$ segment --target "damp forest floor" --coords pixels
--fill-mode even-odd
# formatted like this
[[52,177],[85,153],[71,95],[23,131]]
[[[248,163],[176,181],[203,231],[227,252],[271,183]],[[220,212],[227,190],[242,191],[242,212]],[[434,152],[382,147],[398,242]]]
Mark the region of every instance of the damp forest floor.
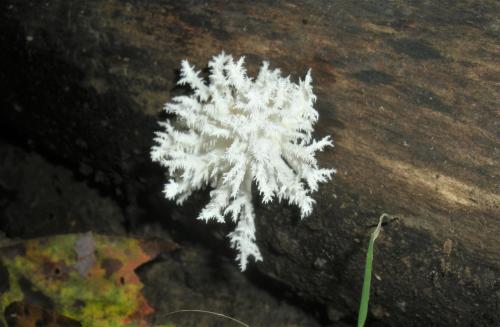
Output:
[[[275,290],[270,291],[250,272],[244,274],[239,272],[236,265],[227,254],[218,254],[198,241],[178,238],[174,240],[181,248],[173,253],[168,253],[136,269],[144,285],[143,293],[155,310],[153,326],[169,321],[178,326],[238,326],[235,322],[214,315],[199,313],[179,313],[165,318],[168,313],[179,310],[205,310],[224,314],[240,320],[251,326],[351,326],[345,322],[323,322],[317,308],[292,303],[289,296]],[[145,239],[156,238],[172,240],[171,232],[159,222],[135,223],[131,225],[127,220],[127,212],[131,210],[142,210],[129,205],[125,207],[117,203],[113,198],[94,188],[76,174],[58,163],[50,161],[33,151],[0,141],[0,235],[2,239],[18,240],[89,231],[106,235],[127,236]]]

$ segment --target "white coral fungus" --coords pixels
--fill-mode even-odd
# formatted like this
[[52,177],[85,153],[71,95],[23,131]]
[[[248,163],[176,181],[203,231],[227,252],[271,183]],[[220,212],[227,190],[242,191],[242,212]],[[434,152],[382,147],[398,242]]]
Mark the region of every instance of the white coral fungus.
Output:
[[151,157],[169,170],[170,178],[164,189],[165,198],[177,200],[180,205],[194,191],[211,185],[210,201],[201,211],[197,219],[207,221],[212,219],[224,223],[226,215],[236,223],[236,229],[228,235],[232,247],[238,251],[237,259],[242,270],[246,269],[249,255],[257,261],[263,260],[255,241],[255,216],[252,202],[251,181],[255,182],[265,204],[275,197],[286,200],[300,208],[302,218],[310,215],[314,202],[309,193],[317,190],[318,184],[329,179],[334,170],[318,168],[315,152],[333,144],[328,136],[318,141],[312,138],[313,125],[318,119],[318,113],[313,107],[315,96],[312,91],[310,70],[298,85],[281,76],[279,69],[270,70],[268,62],[264,62],[256,79],[249,78],[243,65],[244,57],[235,62],[231,56],[221,53],[209,62],[210,73],[208,85],[186,60],[182,61],[180,85],[189,85],[195,93],[187,96],[178,96],[164,106],[166,112],[178,116],[175,123],[168,121],[160,123],[165,130],[156,133],[155,144],[152,148]]

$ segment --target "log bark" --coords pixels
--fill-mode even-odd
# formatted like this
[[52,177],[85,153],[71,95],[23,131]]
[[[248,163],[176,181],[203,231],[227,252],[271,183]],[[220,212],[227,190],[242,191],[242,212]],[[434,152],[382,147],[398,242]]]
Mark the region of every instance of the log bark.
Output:
[[[320,118],[316,134],[331,134],[337,146],[320,155],[321,166],[337,168],[338,174],[315,195],[317,203],[313,215],[300,222],[296,209],[283,204],[259,205],[256,199],[258,240],[265,261],[254,266],[271,283],[292,291],[302,300],[322,304],[330,321],[349,320],[357,309],[362,280],[364,257],[370,231],[383,211],[398,217],[386,224],[376,246],[371,316],[391,326],[494,326],[500,322],[500,147],[498,11],[500,6],[496,1],[385,2],[349,1],[181,1],[55,0],[49,1],[7,0],[2,6],[0,43],[1,133],[71,167],[91,183],[110,192],[125,206],[133,202],[151,215],[162,215],[154,210],[163,179],[162,170],[149,162],[149,149],[163,103],[176,94],[175,82],[180,60],[187,58],[202,69],[210,58],[223,50],[236,56],[245,55],[250,74],[254,74],[264,59],[296,80],[311,67]],[[169,203],[168,214],[178,211],[188,225],[201,207],[203,194],[182,210]]]

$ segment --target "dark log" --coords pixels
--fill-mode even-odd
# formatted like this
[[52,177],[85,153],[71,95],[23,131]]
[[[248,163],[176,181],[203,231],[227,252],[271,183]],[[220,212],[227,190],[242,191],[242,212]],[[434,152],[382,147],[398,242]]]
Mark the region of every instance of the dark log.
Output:
[[[386,224],[376,247],[371,316],[390,326],[492,326],[500,324],[500,115],[499,111],[500,49],[498,41],[500,4],[496,1],[377,1],[133,1],[7,0],[1,5],[0,100],[0,124],[2,136],[23,143],[75,169],[91,183],[112,193],[123,204],[136,203],[147,212],[158,195],[163,179],[162,170],[149,162],[149,149],[163,103],[177,92],[174,86],[180,60],[186,58],[202,69],[210,58],[223,50],[236,56],[245,55],[252,74],[264,59],[296,79],[312,68],[319,117],[317,135],[331,134],[337,147],[320,155],[321,166],[337,168],[338,174],[315,195],[317,203],[313,215],[300,222],[295,208],[282,204],[258,205],[258,238],[265,260],[255,266],[271,283],[292,291],[302,300],[324,305],[332,321],[352,317],[357,309],[362,280],[364,257],[369,235],[380,214],[386,212],[398,217]],[[197,214],[201,200],[194,199],[191,208],[181,211],[187,221]]]

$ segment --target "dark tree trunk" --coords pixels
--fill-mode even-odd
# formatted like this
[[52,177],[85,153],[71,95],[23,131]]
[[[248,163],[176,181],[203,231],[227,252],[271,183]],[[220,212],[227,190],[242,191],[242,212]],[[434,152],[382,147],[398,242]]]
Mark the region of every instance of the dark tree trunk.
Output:
[[[254,73],[264,59],[296,79],[312,68],[319,117],[317,135],[331,134],[337,146],[320,155],[321,166],[337,168],[338,174],[315,194],[317,204],[312,215],[300,222],[295,208],[281,204],[257,205],[257,236],[265,261],[254,266],[273,285],[291,291],[301,300],[324,305],[330,321],[351,317],[357,309],[362,280],[364,258],[370,231],[384,211],[398,218],[387,223],[376,246],[371,316],[393,326],[490,326],[499,325],[500,209],[499,19],[500,5],[495,1],[325,1],[96,1],[53,0],[49,1],[7,0],[1,6],[0,96],[0,126],[3,136],[32,148],[72,168],[92,184],[113,195],[124,206],[134,202],[150,217],[174,220],[180,213],[182,224],[192,224],[203,197],[202,193],[180,210],[168,203],[165,212],[154,211],[163,206],[160,191],[164,177],[161,169],[149,161],[149,150],[163,104],[175,93],[176,71],[183,58],[203,69],[210,58],[223,50],[236,56],[245,55],[250,73]],[[196,223],[197,237],[203,232],[204,225]],[[142,215],[130,213],[131,219],[139,219]]]

